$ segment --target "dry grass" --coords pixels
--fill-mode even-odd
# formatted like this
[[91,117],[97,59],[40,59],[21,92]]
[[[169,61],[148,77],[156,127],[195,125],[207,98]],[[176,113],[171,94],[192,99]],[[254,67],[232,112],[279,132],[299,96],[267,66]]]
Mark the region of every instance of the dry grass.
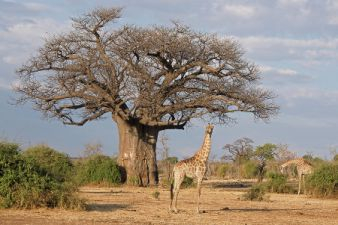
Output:
[[[226,187],[227,185],[215,187],[212,181],[206,181],[202,189],[201,203],[201,209],[204,213],[196,214],[196,188],[182,189],[179,196],[178,208],[181,210],[178,214],[168,213],[169,199],[169,193],[168,189],[154,188],[116,187],[105,188],[85,187],[81,189],[81,195],[89,200],[90,204],[88,211],[68,211],[56,209],[10,210],[0,210],[0,224],[32,224],[36,225],[49,224],[124,224],[239,224],[330,224],[338,224],[338,200],[320,199],[308,198],[305,196],[300,196],[287,194],[270,194],[270,200],[261,202],[241,201],[238,198],[244,193],[237,189]],[[155,199],[152,194],[156,191],[160,192],[159,199]]]

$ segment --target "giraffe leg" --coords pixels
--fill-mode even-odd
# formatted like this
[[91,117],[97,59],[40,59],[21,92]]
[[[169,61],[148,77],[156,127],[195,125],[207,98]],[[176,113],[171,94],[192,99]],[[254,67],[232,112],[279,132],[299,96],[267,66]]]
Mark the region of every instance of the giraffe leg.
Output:
[[200,209],[199,208],[200,202],[201,188],[202,178],[198,178],[197,183],[197,196],[198,194],[197,199],[197,213],[200,213]]
[[[180,187],[182,182],[183,182],[185,174],[183,173],[175,173],[174,187],[173,192],[173,196],[174,194],[172,202],[174,203],[174,205],[171,211],[174,211],[176,213],[178,212],[177,207],[177,199]],[[172,204],[171,205],[172,207]]]
[[299,178],[299,182],[298,191],[298,195],[300,195],[301,186],[302,180],[302,175],[300,175]]

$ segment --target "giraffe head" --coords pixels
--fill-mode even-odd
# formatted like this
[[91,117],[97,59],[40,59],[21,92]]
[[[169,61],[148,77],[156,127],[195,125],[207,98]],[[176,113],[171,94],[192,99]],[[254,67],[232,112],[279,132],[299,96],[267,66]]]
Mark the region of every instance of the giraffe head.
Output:
[[214,126],[213,125],[209,123],[206,128],[206,134],[210,134],[211,135],[213,131]]

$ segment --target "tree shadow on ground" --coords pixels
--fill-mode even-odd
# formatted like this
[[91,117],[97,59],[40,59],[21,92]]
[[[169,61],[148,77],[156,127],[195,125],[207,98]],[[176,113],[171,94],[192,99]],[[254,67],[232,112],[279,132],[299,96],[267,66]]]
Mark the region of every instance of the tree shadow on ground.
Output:
[[132,192],[124,191],[100,191],[102,190],[98,191],[84,190],[80,190],[81,193],[96,194],[123,194],[130,193]]
[[125,209],[129,207],[129,205],[125,204],[102,204],[92,203],[94,204],[89,204],[87,207],[87,211],[94,211],[105,212],[109,212],[122,209]]
[[221,211],[238,212],[264,212],[281,211],[286,211],[284,212],[291,211],[307,211],[318,210],[318,208],[306,208],[308,209],[300,208],[292,208],[294,209],[286,208],[230,208],[226,207],[224,208],[218,209],[202,210],[205,212],[203,213]]
[[231,188],[229,189],[233,188],[237,189],[238,188],[247,188],[251,186],[252,186],[252,182],[243,182],[237,181],[239,182],[216,182],[211,184],[211,187],[214,188]]

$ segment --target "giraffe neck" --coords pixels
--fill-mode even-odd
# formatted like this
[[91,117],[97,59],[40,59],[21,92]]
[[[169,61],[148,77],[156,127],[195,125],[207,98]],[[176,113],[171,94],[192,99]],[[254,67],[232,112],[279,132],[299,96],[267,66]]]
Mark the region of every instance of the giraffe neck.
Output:
[[200,159],[202,161],[207,161],[207,159],[208,159],[211,148],[211,134],[209,134],[207,133],[204,138],[204,139],[203,143],[200,149],[197,153],[196,155],[198,159]]

